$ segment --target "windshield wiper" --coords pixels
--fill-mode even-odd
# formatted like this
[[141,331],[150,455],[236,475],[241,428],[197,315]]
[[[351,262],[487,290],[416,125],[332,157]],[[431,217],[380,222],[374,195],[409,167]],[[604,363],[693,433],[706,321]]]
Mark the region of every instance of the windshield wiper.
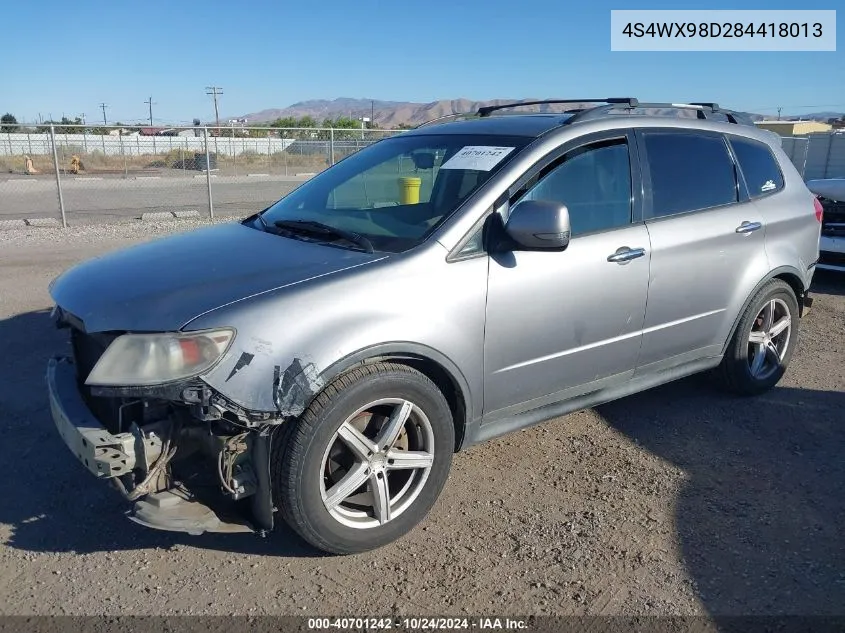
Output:
[[263,229],[268,232],[269,232],[270,228],[266,220],[264,219],[263,214],[267,209],[266,209],[256,215],[257,218],[261,224]]
[[326,237],[331,239],[325,241],[334,241],[341,240],[349,242],[359,247],[368,253],[374,253],[374,248],[370,240],[360,234],[335,227],[317,221],[305,220],[278,220],[273,223],[275,227],[292,232],[309,235],[325,239]]

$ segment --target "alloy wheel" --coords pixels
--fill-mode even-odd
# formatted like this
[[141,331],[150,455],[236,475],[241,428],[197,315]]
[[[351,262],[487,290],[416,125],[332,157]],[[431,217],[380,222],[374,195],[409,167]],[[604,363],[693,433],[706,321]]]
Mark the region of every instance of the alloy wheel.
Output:
[[328,444],[322,460],[321,475],[321,498],[326,509],[340,524],[359,529],[374,528],[385,524],[399,516],[412,505],[424,488],[434,461],[434,434],[429,419],[418,406],[405,399],[387,398],[372,402],[357,410],[342,423]]
[[749,369],[752,377],[758,380],[766,380],[778,370],[790,344],[792,316],[786,302],[778,298],[773,298],[768,300],[758,313],[753,323],[748,342],[748,359]]

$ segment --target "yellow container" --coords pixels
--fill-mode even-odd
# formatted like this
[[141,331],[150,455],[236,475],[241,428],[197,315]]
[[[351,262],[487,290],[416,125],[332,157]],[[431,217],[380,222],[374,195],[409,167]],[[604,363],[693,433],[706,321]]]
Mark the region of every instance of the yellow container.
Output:
[[421,178],[417,177],[404,177],[399,178],[400,192],[400,200],[402,205],[418,204],[421,184]]

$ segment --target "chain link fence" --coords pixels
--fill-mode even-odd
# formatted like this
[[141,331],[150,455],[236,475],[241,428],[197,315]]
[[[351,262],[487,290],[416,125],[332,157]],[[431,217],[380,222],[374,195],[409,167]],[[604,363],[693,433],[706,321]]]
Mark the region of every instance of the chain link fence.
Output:
[[[367,145],[402,131],[317,128],[225,127],[173,127],[150,136],[141,130],[115,126],[84,129],[80,126],[38,126],[16,125],[0,129],[0,223],[21,221],[66,223],[115,217],[164,217],[224,214],[247,215],[267,207],[317,173]],[[804,179],[845,177],[845,133],[834,132],[782,138],[782,146]]]
[[0,130],[0,222],[28,220],[60,223],[115,217],[163,217],[224,214],[245,216],[268,206],[312,176],[345,157],[374,142],[401,132],[397,130],[364,130],[321,128],[220,127],[174,127],[155,134],[114,126],[97,128],[94,133],[78,126],[15,126]]

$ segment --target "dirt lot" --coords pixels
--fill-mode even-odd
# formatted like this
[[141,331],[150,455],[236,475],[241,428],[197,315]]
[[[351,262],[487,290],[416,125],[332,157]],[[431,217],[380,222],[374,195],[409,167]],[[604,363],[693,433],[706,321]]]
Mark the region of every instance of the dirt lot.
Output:
[[321,557],[286,529],[266,540],[251,536],[186,536],[147,530],[124,519],[122,499],[78,465],[56,434],[49,417],[43,378],[47,358],[65,347],[65,335],[49,325],[47,283],[72,263],[142,238],[190,224],[167,224],[142,230],[133,225],[0,232],[0,466],[0,614],[323,614],[381,616],[391,614],[843,614],[845,603],[845,276],[817,273],[815,308],[803,323],[800,349],[780,387],[758,399],[737,399],[720,394],[698,377],[559,419],[458,454],[450,481],[430,517],[405,539],[376,552],[344,558]]

